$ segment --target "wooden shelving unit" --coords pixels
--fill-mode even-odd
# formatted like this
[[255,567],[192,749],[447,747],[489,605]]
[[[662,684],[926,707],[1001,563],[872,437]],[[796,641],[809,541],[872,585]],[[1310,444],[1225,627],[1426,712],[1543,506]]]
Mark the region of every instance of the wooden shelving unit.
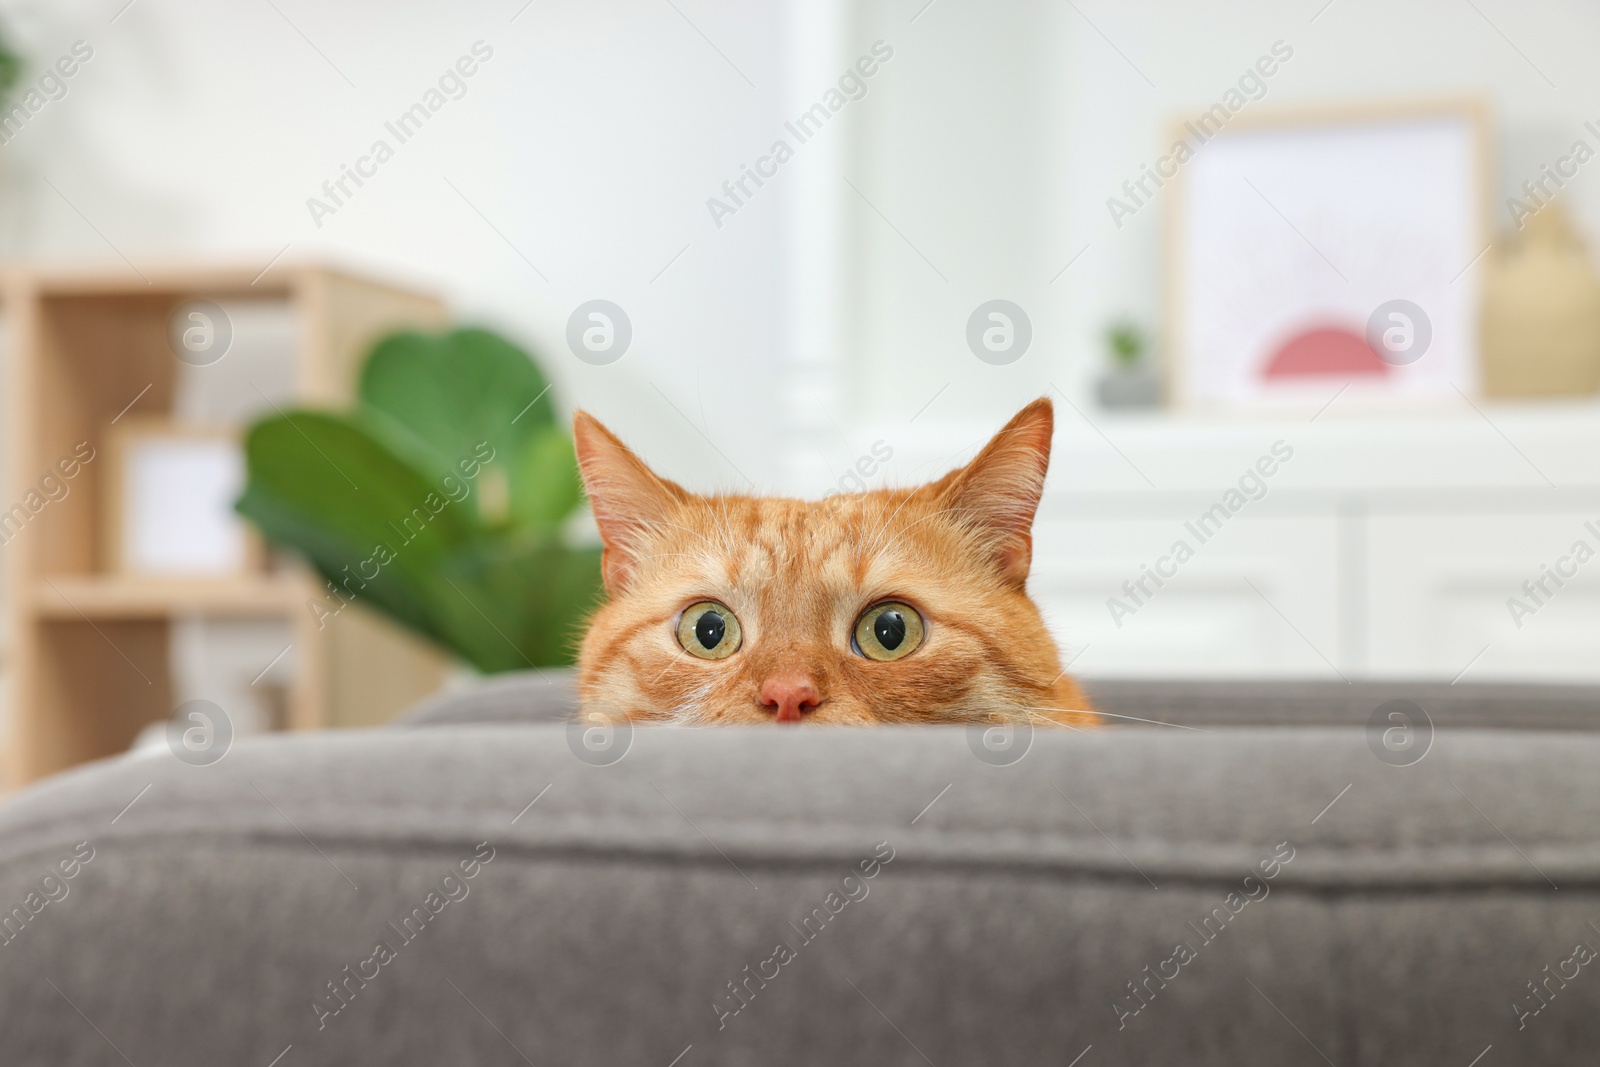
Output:
[[[101,512],[107,463],[90,462],[73,478],[69,495],[41,509],[5,546],[9,736],[0,751],[4,788],[12,788],[72,765],[123,751],[144,725],[169,718],[176,702],[169,664],[171,622],[187,616],[278,619],[290,624],[296,669],[289,693],[288,726],[300,729],[380,721],[440,684],[445,663],[434,650],[360,608],[346,611],[321,631],[306,605],[321,583],[293,567],[217,581],[129,579],[109,572]],[[168,323],[176,307],[191,299],[283,301],[295,320],[294,382],[299,403],[340,407],[350,400],[361,359],[375,338],[397,327],[443,325],[446,308],[432,296],[317,265],[284,265],[260,274],[259,268],[176,268],[135,274],[126,269],[10,269],[0,272],[0,292],[8,334],[10,377],[5,406],[8,447],[5,509],[15,503],[82,440],[101,450],[111,423],[123,413],[170,415],[180,366],[168,345]]]

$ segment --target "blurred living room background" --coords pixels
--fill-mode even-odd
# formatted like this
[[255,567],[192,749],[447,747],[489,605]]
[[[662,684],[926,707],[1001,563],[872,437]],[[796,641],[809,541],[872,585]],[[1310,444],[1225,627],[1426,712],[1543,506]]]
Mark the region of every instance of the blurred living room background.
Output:
[[[271,417],[288,407],[348,405],[362,356],[390,328],[481,326],[531,354],[550,383],[556,423],[589,409],[666,475],[694,489],[821,495],[929,480],[962,461],[1028,399],[1053,397],[1058,429],[1030,584],[1075,671],[1087,676],[1595,680],[1600,677],[1600,562],[1600,289],[1596,274],[1599,8],[1571,2],[1314,0],[1189,4],[638,0],[326,5],[293,0],[0,3],[0,30],[21,64],[0,119],[0,255],[5,259],[5,502],[19,504],[83,439],[96,452],[3,544],[9,785],[122,747],[188,700],[213,701],[239,730],[374,723],[476,669],[356,602],[327,627],[308,601],[325,593],[275,549],[233,574],[203,573],[208,530],[233,521],[196,501],[240,490],[241,462],[201,446],[135,462],[135,428],[170,443]],[[166,348],[199,300],[227,327],[227,353],[209,363]],[[139,534],[160,580],[127,562]]]

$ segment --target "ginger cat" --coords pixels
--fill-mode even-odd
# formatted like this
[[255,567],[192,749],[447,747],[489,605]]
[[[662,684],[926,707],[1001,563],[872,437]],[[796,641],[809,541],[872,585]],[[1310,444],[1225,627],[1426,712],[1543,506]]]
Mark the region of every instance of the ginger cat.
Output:
[[584,711],[613,718],[688,724],[850,724],[1016,722],[1083,726],[1097,721],[1075,682],[1063,672],[1056,647],[1025,587],[1031,560],[1031,528],[1045,479],[1053,429],[1052,404],[1041,398],[1019,412],[968,465],[922,487],[830,496],[818,501],[732,495],[698,496],[658,476],[592,416],[579,411],[573,429],[581,472],[604,543],[603,576],[609,600],[595,613],[581,646],[578,683]]

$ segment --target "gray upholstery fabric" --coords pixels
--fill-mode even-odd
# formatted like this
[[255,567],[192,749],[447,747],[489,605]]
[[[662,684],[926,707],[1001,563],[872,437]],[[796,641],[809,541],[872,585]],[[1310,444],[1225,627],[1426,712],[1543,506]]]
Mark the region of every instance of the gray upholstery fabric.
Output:
[[[1600,686],[1395,681],[1257,680],[1169,680],[1089,679],[1084,685],[1096,707],[1106,714],[1109,726],[1160,723],[1200,726],[1238,725],[1363,726],[1379,706],[1397,698],[1417,703],[1438,727],[1586,730],[1600,729]],[[574,672],[567,669],[509,673],[464,691],[446,694],[418,706],[400,720],[403,727],[525,722],[562,722],[571,719],[577,703]]]
[[419,704],[400,717],[394,725],[399,728],[501,723],[565,722],[571,718],[577,706],[576,673],[573,669],[547,669],[509,673],[484,680],[466,689],[446,692]]
[[1451,683],[1398,680],[1281,680],[1161,680],[1106,679],[1087,681],[1085,688],[1101,711],[1198,726],[1220,725],[1363,726],[1378,707],[1391,700],[1408,700],[1423,708],[1436,727],[1580,730],[1600,729],[1600,686],[1510,683]]
[[[104,762],[47,781],[0,807],[0,908],[56,895],[0,946],[0,1062],[27,1064],[301,1064],[999,1064],[1436,1065],[1500,1064],[1592,1064],[1600,1033],[1600,962],[1549,982],[1548,1004],[1519,1030],[1512,1004],[1536,1005],[1527,987],[1600,938],[1600,737],[1585,733],[1441,730],[1423,760],[1403,768],[1379,761],[1362,729],[1127,729],[1014,736],[1010,749],[962,728],[641,730],[596,739],[557,725],[481,725],[264,738],[240,743],[212,767],[183,766],[167,753]],[[395,954],[319,1029],[315,1000],[384,939]],[[442,880],[484,841],[494,854],[469,880]],[[67,880],[42,881],[82,841],[94,854]],[[741,1009],[727,985],[760,971]],[[425,918],[409,942],[396,928],[419,906]],[[1266,881],[1259,865],[1277,852],[1293,856]],[[429,892],[460,895],[429,918]],[[894,858],[860,879],[875,850]],[[1129,992],[1150,973],[1146,1004]],[[1167,965],[1184,941],[1195,958]]]

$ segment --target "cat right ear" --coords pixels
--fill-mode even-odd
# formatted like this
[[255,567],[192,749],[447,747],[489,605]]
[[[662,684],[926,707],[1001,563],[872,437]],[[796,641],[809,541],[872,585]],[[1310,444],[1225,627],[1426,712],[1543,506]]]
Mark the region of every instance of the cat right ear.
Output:
[[945,493],[945,505],[982,534],[990,547],[1003,578],[1021,588],[1029,575],[1032,553],[1032,526],[1044,487],[1053,433],[1053,406],[1048,398],[1039,398],[1025,407],[987,444],[973,461],[934,484]]
[[652,472],[637,455],[595,418],[580,409],[574,417],[574,443],[580,471],[603,542],[602,574],[608,594],[614,597],[624,592],[630,571],[645,550],[652,528],[664,520],[688,495],[684,489]]

